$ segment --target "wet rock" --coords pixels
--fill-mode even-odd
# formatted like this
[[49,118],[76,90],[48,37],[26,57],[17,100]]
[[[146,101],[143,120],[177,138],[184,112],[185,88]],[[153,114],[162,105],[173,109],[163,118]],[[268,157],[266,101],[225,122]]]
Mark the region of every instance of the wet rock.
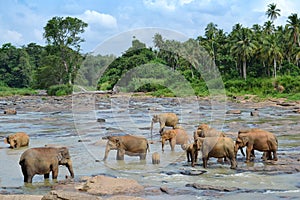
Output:
[[255,116],[253,117],[259,116],[259,112],[258,109],[253,109],[255,110],[250,112],[250,116]]
[[89,178],[86,182],[76,187],[79,191],[84,191],[90,194],[103,195],[107,195],[126,194],[134,194],[141,193],[144,191],[144,187],[141,185],[136,181],[131,179],[119,178],[114,178],[106,176],[100,175],[101,176],[97,176]]
[[186,184],[186,187],[192,187],[199,190],[211,190],[223,192],[232,192],[240,190],[240,188],[235,187],[231,187],[215,186],[202,184],[194,183],[192,184]]
[[83,193],[70,191],[56,190],[52,191],[49,192],[49,193],[44,196],[43,196],[41,200],[102,200],[102,198],[100,197],[95,196]]
[[295,106],[296,104],[297,103],[285,102],[278,102],[277,105],[284,106],[284,107],[289,106]]
[[106,120],[102,118],[98,118],[97,121],[97,122],[102,123],[106,122]]
[[4,112],[4,114],[9,115],[16,115],[17,113],[18,112],[14,109],[5,109]]
[[123,196],[118,195],[105,199],[108,200],[146,200],[144,198],[131,196]]
[[241,114],[241,110],[229,110],[225,113],[228,114]]
[[43,196],[37,195],[1,195],[0,193],[0,199],[3,200],[41,200]]

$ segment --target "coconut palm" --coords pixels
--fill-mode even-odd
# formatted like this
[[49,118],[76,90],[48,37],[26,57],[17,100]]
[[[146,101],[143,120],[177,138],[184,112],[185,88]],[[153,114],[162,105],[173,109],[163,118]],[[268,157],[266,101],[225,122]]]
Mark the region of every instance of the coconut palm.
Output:
[[280,17],[280,13],[278,13],[282,10],[276,8],[276,4],[273,3],[268,5],[268,9],[265,14],[269,17],[267,18],[270,18],[271,22],[272,21],[276,20],[279,15]]
[[240,57],[242,61],[242,71],[243,77],[246,81],[247,74],[246,69],[247,71],[247,61],[254,53],[257,47],[252,37],[253,33],[251,29],[247,28],[241,28],[239,32],[238,30],[235,34],[232,35],[232,41],[233,43],[231,49],[231,53],[237,57]]
[[300,20],[297,15],[297,13],[294,13],[292,14],[288,17],[287,24],[288,29],[290,30],[291,36],[293,39],[293,43],[298,45],[300,47],[299,35],[300,33]]

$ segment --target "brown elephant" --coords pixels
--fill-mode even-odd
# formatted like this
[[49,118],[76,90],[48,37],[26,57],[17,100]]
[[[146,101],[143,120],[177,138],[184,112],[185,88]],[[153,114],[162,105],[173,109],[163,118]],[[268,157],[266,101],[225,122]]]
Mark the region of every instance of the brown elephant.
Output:
[[39,147],[37,148],[32,148],[27,150],[21,155],[19,163],[21,167],[24,178],[24,182],[31,183],[34,175],[36,174],[43,175],[45,179],[48,179],[51,171],[52,173],[52,179],[57,179],[59,169],[59,165],[65,165],[68,169],[72,178],[74,178],[74,174],[72,164],[71,158],[67,147],[62,147],[58,148],[54,147]]
[[203,137],[201,138],[208,137],[217,137],[222,136],[220,137],[225,137],[225,134],[222,132],[210,127],[208,124],[203,124],[199,125],[197,129],[194,133],[194,140],[195,140],[199,137]]
[[197,162],[198,156],[198,151],[201,150],[197,148],[197,143],[191,143],[189,144],[183,144],[182,143],[181,148],[186,151],[186,155],[187,159],[188,162],[192,162],[192,165],[194,168],[195,162]]
[[179,121],[178,116],[174,113],[161,113],[163,114],[154,115],[152,119],[151,126],[151,141],[152,139],[153,124],[159,122],[160,124],[160,128],[159,132],[161,135],[163,131],[165,126],[171,127],[175,128],[177,125]]
[[[200,138],[200,137],[195,141],[197,145],[197,150],[200,149],[202,153],[203,167],[207,169],[207,164],[208,160],[210,157],[219,158],[225,158],[225,157],[229,158],[231,165],[230,169],[234,169],[238,166],[237,165],[235,154],[235,147],[234,142],[231,138],[227,137],[212,137]],[[194,163],[192,163],[192,166],[194,166]]]
[[152,164],[159,164],[160,162],[160,154],[158,152],[154,152],[152,155]]
[[165,141],[169,141],[171,149],[171,151],[174,151],[175,147],[175,145],[178,145],[187,144],[189,139],[188,136],[187,132],[183,129],[181,128],[177,128],[175,129],[166,130],[161,134],[162,150],[163,151],[164,151],[164,147]]
[[29,144],[29,137],[26,133],[22,132],[17,132],[19,133],[16,133],[12,135],[10,135],[4,139],[4,143],[9,144],[10,144],[10,148],[18,148],[26,146],[30,145]]
[[124,156],[125,154],[129,156],[139,156],[141,161],[142,160],[146,160],[147,150],[149,151],[149,145],[147,139],[143,137],[139,136],[127,135],[123,135],[125,136],[110,136],[106,137],[108,140],[106,145],[105,154],[103,160],[104,162],[107,158],[110,150],[117,150],[117,154],[116,159],[119,160],[124,160]]
[[[278,141],[276,137],[273,133],[260,129],[256,128],[252,128],[252,129],[241,130],[238,132],[238,136],[236,140],[235,149],[235,150],[237,154],[237,150],[246,146],[247,147],[246,152],[246,162],[250,162],[251,152],[255,153],[254,152],[254,150],[256,150],[264,152],[263,156],[263,160],[267,159],[277,161],[278,159],[277,155],[278,145]],[[273,157],[272,159],[272,155],[273,153]]]

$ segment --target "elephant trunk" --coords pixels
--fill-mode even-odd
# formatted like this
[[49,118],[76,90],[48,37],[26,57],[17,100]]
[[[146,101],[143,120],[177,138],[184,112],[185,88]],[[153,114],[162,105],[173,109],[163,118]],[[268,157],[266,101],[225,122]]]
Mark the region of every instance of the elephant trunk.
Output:
[[105,154],[103,160],[104,162],[107,158],[110,150],[110,147],[107,141],[106,149],[105,150]]
[[71,177],[74,178],[74,173],[73,169],[72,162],[73,161],[69,160],[66,166],[67,166],[68,169]]
[[150,131],[151,137],[151,141],[153,141],[153,124],[154,122],[152,120],[151,125]]

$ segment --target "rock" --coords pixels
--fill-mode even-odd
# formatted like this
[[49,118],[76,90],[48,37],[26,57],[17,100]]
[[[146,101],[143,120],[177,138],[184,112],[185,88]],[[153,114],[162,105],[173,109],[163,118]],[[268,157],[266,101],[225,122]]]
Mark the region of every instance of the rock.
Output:
[[299,113],[300,115],[300,109],[296,109],[292,111],[295,113]]
[[187,184],[186,187],[191,187],[201,190],[211,190],[225,192],[231,192],[240,190],[240,188],[232,187],[231,187],[215,186],[202,184],[195,183],[191,184]]
[[123,196],[118,195],[111,197],[105,200],[146,200],[144,198],[131,196]]
[[106,120],[101,118],[99,118],[98,117],[97,122],[103,123],[107,121]]
[[43,196],[37,195],[1,195],[0,193],[0,199],[3,200],[41,200]]
[[277,103],[277,105],[284,106],[293,106],[297,105],[294,103],[284,102],[281,102]]
[[41,200],[102,200],[102,198],[97,196],[95,196],[83,193],[71,191],[55,190],[54,191],[50,191],[49,193],[44,196],[43,196]]
[[127,194],[135,194],[144,192],[144,187],[137,182],[137,181],[130,179],[120,178],[116,178],[100,175],[101,176],[97,176],[89,178],[88,179],[87,181],[79,186],[75,187],[80,191],[84,191],[90,194],[102,195],[106,195]]
[[258,109],[253,109],[255,110],[250,112],[250,116],[259,116],[259,112]]
[[14,109],[6,109],[5,111],[4,109],[4,114],[11,115],[16,115],[17,113],[18,112]]
[[241,114],[241,110],[229,110],[225,113],[228,114]]

